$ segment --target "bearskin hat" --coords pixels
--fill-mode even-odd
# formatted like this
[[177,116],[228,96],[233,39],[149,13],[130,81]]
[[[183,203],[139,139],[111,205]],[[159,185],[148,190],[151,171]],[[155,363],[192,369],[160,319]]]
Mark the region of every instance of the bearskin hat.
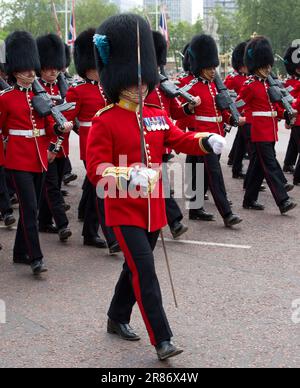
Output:
[[182,65],[183,69],[185,72],[189,72],[190,70],[190,62],[189,51],[190,43],[188,43],[184,48],[182,53],[184,57],[182,59]]
[[250,41],[246,47],[245,54],[245,64],[251,74],[257,70],[261,68],[265,67],[269,65],[273,66],[275,61],[273,52],[271,44],[269,40],[265,37],[261,36],[262,37],[257,37]]
[[149,92],[153,90],[159,81],[158,76],[158,67],[156,57],[152,32],[148,24],[142,17],[132,14],[121,14],[109,18],[98,28],[94,37],[96,61],[102,85],[106,94],[112,102],[119,102],[120,91],[133,86],[138,85],[138,60],[137,27],[139,24],[141,57],[142,77],[143,83],[148,86]]
[[167,42],[164,36],[158,31],[153,31],[153,36],[155,49],[156,53],[157,63],[159,67],[164,66],[167,64],[167,50],[168,52]]
[[215,41],[212,37],[208,35],[203,34],[201,35],[196,35],[192,40],[189,49],[189,53],[191,69],[192,73],[196,76],[200,75],[201,70],[208,68],[215,67],[219,67],[219,61],[217,45]]
[[286,69],[288,73],[288,74],[292,76],[296,74],[296,69],[300,69],[300,45],[297,45],[289,47],[284,57],[284,61]]
[[50,34],[44,35],[37,38],[37,43],[40,59],[41,69],[54,69],[61,70],[65,68],[66,63],[66,59],[64,43],[58,35],[52,33]]
[[95,34],[96,28],[89,28],[81,33],[77,38],[75,42],[74,49],[74,61],[77,73],[81,78],[85,78],[88,70],[96,69],[96,63],[95,58],[93,38]]
[[241,67],[245,66],[244,61],[245,54],[245,50],[247,45],[247,42],[241,42],[234,50],[232,56],[232,67],[237,71],[239,71]]
[[7,37],[5,41],[6,49],[6,73],[11,77],[15,72],[19,72],[31,70],[40,71],[40,62],[38,50],[37,46],[36,41],[31,34],[25,31],[15,31]]
[[65,43],[64,42],[65,48],[65,56],[66,60],[65,67],[66,69],[69,68],[69,67],[71,63],[71,50],[69,46]]

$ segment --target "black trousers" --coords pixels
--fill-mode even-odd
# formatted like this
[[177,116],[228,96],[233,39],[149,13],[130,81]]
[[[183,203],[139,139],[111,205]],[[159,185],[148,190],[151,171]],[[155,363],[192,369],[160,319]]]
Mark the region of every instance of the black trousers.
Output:
[[7,214],[12,214],[13,210],[11,205],[10,198],[6,182],[6,172],[4,167],[0,165],[0,211],[2,215],[3,216]]
[[267,142],[261,142],[257,143],[254,143],[254,150],[251,170],[249,174],[246,190],[244,201],[247,203],[258,200],[259,191],[264,178],[266,179],[277,205],[280,206],[285,201],[289,199],[289,197],[284,186],[286,179],[276,158],[275,143]]
[[[300,126],[295,126],[297,127],[293,127],[294,137],[295,140],[297,144],[298,154],[300,154]],[[295,183],[300,183],[300,158],[299,156],[295,171],[294,178]]]
[[123,226],[114,228],[115,234],[125,257],[125,262],[121,275],[117,284],[108,314],[109,318],[120,323],[129,324],[133,307],[137,302],[147,329],[151,343],[154,346],[165,340],[170,340],[173,336],[163,307],[162,298],[159,282],[156,273],[153,252],[155,248],[159,234],[159,232],[149,233],[141,228],[128,226]]
[[234,158],[234,154],[235,155],[239,140],[239,133],[237,133],[235,137],[235,139],[232,146],[231,150],[229,154],[228,159],[233,162]]
[[287,166],[293,166],[296,164],[298,155],[298,133],[297,127],[292,127],[291,131],[290,138],[286,155],[284,162],[284,165]]
[[164,155],[163,158],[163,181],[164,191],[166,196],[165,200],[166,208],[166,213],[169,227],[172,228],[175,223],[177,222],[181,222],[183,219],[183,215],[172,193],[168,173],[168,169],[167,164],[169,155]]
[[232,168],[233,174],[239,174],[243,169],[243,160],[246,154],[247,150],[247,145],[245,136],[244,131],[244,127],[239,127],[237,133],[235,142],[236,142],[234,149],[233,160],[233,166]]
[[207,192],[207,188],[209,187],[215,203],[220,214],[224,218],[225,218],[232,214],[232,210],[227,198],[227,195],[222,171],[220,163],[220,157],[214,154],[209,154],[207,155],[198,157],[189,155],[186,160],[187,163],[191,163],[193,168],[192,181],[193,179],[192,186],[193,191],[196,191],[196,167],[197,163],[204,163],[205,175],[205,186],[204,191]]
[[13,252],[15,257],[23,257],[28,255],[31,261],[44,258],[40,246],[38,227],[38,212],[45,175],[41,173],[34,173],[12,170],[10,172],[19,202],[19,209],[20,215]]
[[54,220],[56,225],[59,230],[67,227],[69,223],[64,206],[65,202],[61,192],[62,183],[64,174],[65,164],[66,158],[56,158],[53,163],[49,164],[45,182],[39,216],[39,223],[43,226],[47,225],[52,224],[52,217]]

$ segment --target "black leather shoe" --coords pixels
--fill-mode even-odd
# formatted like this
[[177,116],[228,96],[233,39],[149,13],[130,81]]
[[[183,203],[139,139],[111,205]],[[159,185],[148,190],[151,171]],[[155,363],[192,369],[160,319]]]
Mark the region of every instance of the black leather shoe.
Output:
[[190,210],[189,213],[189,219],[192,220],[209,221],[207,222],[215,221],[215,218],[213,214],[208,213],[202,208],[203,209]]
[[60,230],[59,231],[58,233],[60,241],[62,242],[66,242],[72,235],[72,233],[70,229],[68,228],[64,228]]
[[188,231],[188,227],[180,222],[178,221],[176,221],[172,226],[170,229],[173,237],[175,239],[177,239]]
[[244,202],[243,204],[243,208],[249,210],[261,211],[265,210],[265,209],[264,205],[261,204],[256,201],[251,201],[253,202]]
[[267,189],[265,185],[261,185],[261,186],[259,190],[261,192],[266,192]]
[[70,211],[71,207],[71,205],[65,203],[63,206],[64,206],[64,208],[65,212],[66,212]]
[[117,335],[122,339],[128,341],[138,341],[141,339],[134,331],[129,324],[122,324],[115,322],[110,319],[108,319],[107,327],[107,331],[109,334],[113,334]]
[[234,214],[232,214],[225,218],[224,219],[224,223],[225,227],[230,228],[241,223],[243,220],[238,216]]
[[279,207],[281,214],[285,214],[290,211],[297,207],[297,204],[289,199],[289,200],[286,201]]
[[38,259],[40,260],[34,260],[31,264],[31,268],[34,276],[37,276],[48,271],[48,270],[45,265],[43,261],[43,260]]
[[293,190],[294,189],[294,185],[292,184],[287,183],[287,184],[284,185],[286,192],[289,192]]
[[15,255],[13,259],[13,263],[15,264],[30,265],[30,259],[28,255],[22,256]]
[[96,237],[92,238],[84,238],[84,245],[87,246],[91,246],[102,249],[106,249],[107,248],[107,244],[105,240],[104,240],[99,237]]
[[53,224],[49,224],[51,225],[39,225],[39,230],[41,233],[54,234],[58,234],[58,228]]
[[233,161],[230,159],[228,159],[227,165],[229,166],[233,166]]
[[15,217],[11,214],[6,214],[3,219],[4,221],[5,226],[8,227],[9,227],[13,226],[16,222],[16,221]]
[[184,352],[183,351],[183,350],[179,348],[178,348],[169,341],[162,341],[157,347],[156,345],[156,350],[158,357],[160,361],[163,361],[176,356]]
[[233,179],[242,179],[242,180],[246,178],[246,174],[242,173],[244,172],[240,172],[238,173],[233,173]]
[[67,185],[72,182],[78,179],[78,176],[76,174],[70,173],[68,174],[66,174],[63,179],[64,184]]
[[63,196],[64,197],[68,197],[69,196],[69,192],[66,190],[61,190],[61,192]]
[[283,170],[283,172],[293,174],[295,173],[295,169],[293,165],[287,166],[289,165],[284,165]]
[[114,243],[109,246],[109,254],[111,255],[115,255],[123,251],[121,249],[118,242],[116,240]]
[[209,197],[206,193],[204,196],[204,200],[207,201],[209,201]]

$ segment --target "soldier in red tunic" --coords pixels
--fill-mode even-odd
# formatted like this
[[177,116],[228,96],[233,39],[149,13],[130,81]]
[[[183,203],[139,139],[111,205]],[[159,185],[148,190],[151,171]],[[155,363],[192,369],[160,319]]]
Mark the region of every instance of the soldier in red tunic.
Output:
[[268,91],[270,86],[267,79],[271,72],[274,64],[274,56],[270,42],[265,37],[257,37],[246,46],[245,63],[249,71],[252,75],[242,88],[238,99],[242,99],[247,105],[246,109],[252,113],[251,140],[254,145],[254,150],[251,161],[252,167],[248,178],[243,207],[256,210],[259,206],[263,210],[263,206],[257,203],[260,187],[264,178],[266,179],[280,212],[284,214],[298,206],[288,196],[283,173],[276,158],[275,145],[278,140],[278,122],[282,119],[289,119],[288,115],[281,104],[277,103],[272,103]]
[[[69,134],[66,134],[60,150],[50,162],[48,167],[39,214],[39,231],[49,233],[57,233],[61,242],[65,242],[71,237],[72,233],[69,227],[69,221],[66,212],[65,202],[61,192],[62,183],[65,169],[65,165],[69,152]],[[60,73],[65,67],[66,58],[65,57],[65,47],[61,38],[54,34],[48,34],[37,39],[37,43],[41,65],[41,69],[39,81],[48,94],[53,97],[59,97],[62,99],[58,81],[58,77]],[[56,141],[55,134],[52,143]],[[56,222],[53,226],[52,218]]]
[[34,94],[32,90],[32,84],[40,67],[38,52],[36,42],[29,33],[20,31],[10,34],[6,40],[7,72],[14,86],[3,93],[0,98],[0,127],[3,131],[4,136],[8,137],[5,162],[5,166],[10,172],[20,205],[20,216],[14,248],[14,263],[30,264],[34,275],[38,275],[47,270],[44,264],[39,238],[37,217],[41,191],[44,177],[48,167],[48,159],[52,159],[52,152],[49,152],[50,140],[53,136],[54,130],[60,134],[69,132],[72,127],[72,123],[66,123],[62,129],[56,126],[51,118],[41,118],[33,108],[32,101]]
[[[286,172],[294,173],[294,184],[299,186],[300,182],[300,159],[299,159],[295,170],[294,166],[295,162],[300,151],[300,114],[298,114],[295,122],[291,129],[291,134],[287,152],[284,164],[283,171]],[[284,57],[285,65],[289,77],[285,84],[285,88],[292,88],[291,93],[295,100],[297,100],[300,94],[300,65],[298,61],[299,55],[300,45],[295,47],[289,47]]]
[[[190,94],[200,97],[202,103],[195,108],[195,130],[199,133],[208,132],[215,133],[224,137],[224,123],[232,124],[232,119],[231,115],[227,110],[222,111],[217,107],[216,97],[218,93],[214,80],[216,73],[216,69],[219,65],[219,59],[217,46],[213,38],[207,35],[196,35],[193,39],[190,45],[189,50],[191,70],[196,78],[190,82],[187,87]],[[208,178],[206,182],[209,187],[219,212],[223,219],[225,226],[229,228],[241,223],[242,219],[237,215],[233,213],[231,206],[228,200],[219,156],[211,154],[198,159],[199,163],[204,163],[205,170]],[[197,209],[191,209],[190,214],[197,213]],[[244,118],[240,118],[240,124],[244,125]],[[196,185],[194,181],[192,184],[194,191]],[[195,206],[192,199],[191,204]]]
[[[232,57],[232,66],[234,70],[232,73],[227,76],[224,83],[229,90],[234,92],[238,95],[243,85],[246,81],[248,77],[248,70],[244,63],[244,59],[245,49],[247,44],[246,42],[242,42],[234,49]],[[234,179],[244,179],[245,175],[243,172],[243,160],[246,154],[247,150],[247,145],[249,141],[250,133],[248,130],[250,128],[245,126],[239,127],[229,158],[233,161],[232,170]]]
[[[139,101],[144,99],[158,84],[157,66],[152,34],[147,22],[141,17],[129,14],[111,17],[99,27],[95,36],[96,54],[101,83],[112,104],[97,113],[89,134],[87,150],[87,169],[89,178],[101,193],[102,186],[108,186],[105,199],[106,221],[114,230],[126,259],[109,311],[108,332],[117,335],[126,340],[135,341],[140,339],[129,325],[133,307],[137,301],[152,343],[156,348],[159,359],[163,360],[178,355],[182,351],[171,343],[172,333],[163,306],[160,288],[155,269],[153,252],[161,229],[167,224],[165,209],[165,201],[162,194],[162,182],[159,178],[159,172],[165,147],[170,147],[176,151],[202,155],[212,151],[221,152],[226,141],[219,135],[184,133],[172,124],[164,110],[146,105],[139,107]],[[142,86],[138,88],[137,26],[139,26],[140,36]],[[145,165],[143,165],[143,154],[145,154]]]
[[[69,88],[66,98],[67,102],[77,103],[75,109],[68,114],[68,118],[74,120],[76,117],[79,121],[80,157],[86,168],[87,152],[87,141],[93,117],[101,109],[109,105],[108,100],[100,84],[95,62],[93,38],[96,29],[90,28],[79,35],[75,42],[74,55],[74,60],[77,72],[82,80],[75,83]],[[83,186],[83,192],[81,201],[79,207],[79,212],[84,222],[82,234],[84,238],[84,244],[98,248],[109,248],[110,254],[117,254],[120,250],[119,245],[111,228],[106,227],[105,223],[104,200],[97,197],[95,188],[86,176]],[[99,223],[105,236],[106,241],[99,237]]]

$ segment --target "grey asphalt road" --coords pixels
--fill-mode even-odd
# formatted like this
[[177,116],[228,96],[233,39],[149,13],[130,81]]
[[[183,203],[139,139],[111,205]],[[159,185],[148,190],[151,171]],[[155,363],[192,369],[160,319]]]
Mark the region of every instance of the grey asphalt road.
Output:
[[[72,159],[75,172],[79,174],[80,179],[68,188],[70,195],[67,201],[73,206],[69,214],[73,237],[67,245],[61,245],[55,236],[41,235],[42,245],[50,272],[41,280],[34,280],[26,267],[12,265],[12,249],[15,231],[0,230],[0,240],[4,247],[0,254],[0,299],[6,303],[7,323],[0,325],[0,367],[123,367],[127,368],[140,367],[152,368],[157,367],[300,367],[300,321],[297,309],[300,296],[299,228],[300,207],[288,216],[280,216],[269,191],[261,195],[261,200],[266,206],[266,212],[256,213],[245,211],[241,208],[243,194],[241,181],[231,180],[230,170],[226,165],[226,153],[222,159],[229,196],[234,203],[234,210],[244,218],[243,225],[233,230],[225,229],[219,216],[214,223],[191,222],[185,219],[190,229],[182,242],[167,242],[179,304],[179,308],[175,309],[169,284],[161,243],[157,247],[156,254],[157,270],[161,283],[166,311],[175,335],[175,342],[186,350],[181,356],[164,364],[158,362],[154,351],[149,342],[146,331],[138,310],[134,311],[132,324],[142,336],[142,341],[134,344],[123,342],[106,334],[106,313],[122,264],[122,256],[111,258],[104,251],[83,247],[81,236],[82,224],[78,223],[76,210],[84,171],[78,158],[77,138],[72,137]],[[289,134],[287,130],[281,130],[277,156],[282,161]],[[211,201],[206,204],[207,210],[216,214],[215,204]],[[293,197],[300,202],[300,188],[294,188]],[[228,151],[233,137],[232,133],[228,146]],[[168,229],[165,234],[170,238]]]

